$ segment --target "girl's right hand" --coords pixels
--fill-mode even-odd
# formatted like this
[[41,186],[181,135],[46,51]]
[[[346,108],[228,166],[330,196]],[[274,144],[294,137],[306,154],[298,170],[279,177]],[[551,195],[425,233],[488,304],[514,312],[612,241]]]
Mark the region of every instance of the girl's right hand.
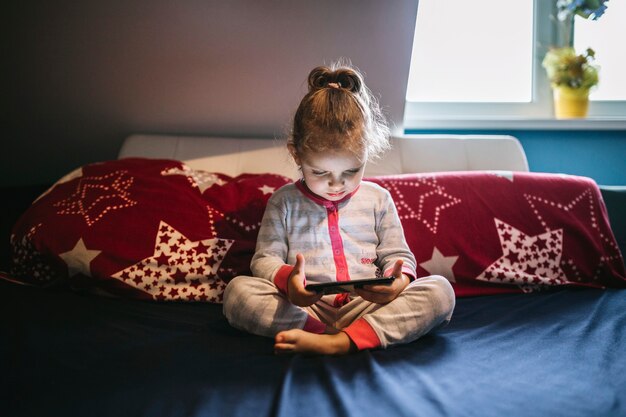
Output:
[[302,307],[307,307],[317,302],[321,298],[323,294],[305,290],[305,261],[302,254],[296,254],[296,263],[288,279],[288,290],[287,295],[290,301],[295,305]]

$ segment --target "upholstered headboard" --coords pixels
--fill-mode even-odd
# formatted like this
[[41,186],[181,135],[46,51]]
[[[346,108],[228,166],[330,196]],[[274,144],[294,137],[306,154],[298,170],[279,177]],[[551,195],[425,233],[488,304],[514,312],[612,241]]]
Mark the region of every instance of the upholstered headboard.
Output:
[[[519,141],[512,136],[496,135],[409,135],[401,137],[393,138],[393,148],[380,159],[367,165],[366,176],[422,172],[493,170],[528,171],[528,163],[523,149]],[[191,168],[223,173],[229,175],[236,175],[242,173],[260,173],[271,172],[294,178],[298,178],[298,172],[286,149],[284,141],[275,139],[203,137],[136,134],[128,137],[120,150],[119,158],[132,157],[165,158],[185,161]]]

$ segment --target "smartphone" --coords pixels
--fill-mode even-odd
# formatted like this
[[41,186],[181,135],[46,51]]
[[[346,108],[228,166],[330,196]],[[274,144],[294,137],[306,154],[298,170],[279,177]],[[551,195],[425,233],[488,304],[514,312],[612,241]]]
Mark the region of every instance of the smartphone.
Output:
[[336,294],[346,292],[350,292],[355,288],[359,288],[368,285],[390,285],[396,277],[391,276],[390,277],[361,279],[346,281],[340,281],[320,283],[309,284],[305,286],[305,290],[326,294]]

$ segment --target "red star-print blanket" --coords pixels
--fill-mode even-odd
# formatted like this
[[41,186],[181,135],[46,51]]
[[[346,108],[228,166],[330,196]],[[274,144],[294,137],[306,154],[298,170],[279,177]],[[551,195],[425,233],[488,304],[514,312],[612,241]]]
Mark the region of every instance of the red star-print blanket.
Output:
[[409,246],[416,256],[419,275],[439,274],[445,276],[453,285],[457,296],[481,295],[516,291],[528,291],[546,286],[569,285],[600,287],[625,287],[626,283],[623,258],[609,225],[607,213],[597,185],[589,178],[554,174],[498,172],[493,171],[403,175],[370,179],[389,190],[394,198]]
[[[41,286],[68,284],[74,288],[142,299],[221,302],[224,288],[231,277],[250,273],[249,266],[265,205],[272,192],[291,180],[272,174],[230,176],[193,170],[179,161],[133,158],[87,165],[67,175],[36,200],[15,225],[11,238],[13,267],[10,276],[12,281]],[[390,191],[396,203],[408,242],[416,257],[419,275],[441,274],[450,280],[459,296],[519,291],[557,285],[626,286],[623,260],[609,226],[605,209],[597,186],[588,178],[531,173],[474,173],[465,172],[381,177],[372,179]]]
[[85,166],[63,178],[36,200],[14,227],[11,239],[13,254],[12,279],[34,285],[50,285],[68,283],[75,288],[146,299],[220,302],[227,281],[237,275],[250,273],[249,264],[254,251],[257,233],[267,200],[274,190],[289,182],[287,178],[271,174],[230,176],[191,170],[179,161],[138,159],[112,161]]

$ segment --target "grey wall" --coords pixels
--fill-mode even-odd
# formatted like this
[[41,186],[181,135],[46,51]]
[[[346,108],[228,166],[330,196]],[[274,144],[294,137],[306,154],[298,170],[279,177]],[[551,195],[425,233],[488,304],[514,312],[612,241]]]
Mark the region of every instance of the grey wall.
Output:
[[76,1],[15,1],[4,14],[5,77],[2,150],[0,160],[0,186],[49,183],[75,167],[90,162],[115,158],[123,137],[135,132],[230,135],[235,136],[284,136],[295,107],[306,90],[305,77],[314,66],[345,56],[366,73],[366,84],[377,94],[390,117],[400,129],[418,0],[379,0],[267,1],[259,0],[183,1],[150,0]]

